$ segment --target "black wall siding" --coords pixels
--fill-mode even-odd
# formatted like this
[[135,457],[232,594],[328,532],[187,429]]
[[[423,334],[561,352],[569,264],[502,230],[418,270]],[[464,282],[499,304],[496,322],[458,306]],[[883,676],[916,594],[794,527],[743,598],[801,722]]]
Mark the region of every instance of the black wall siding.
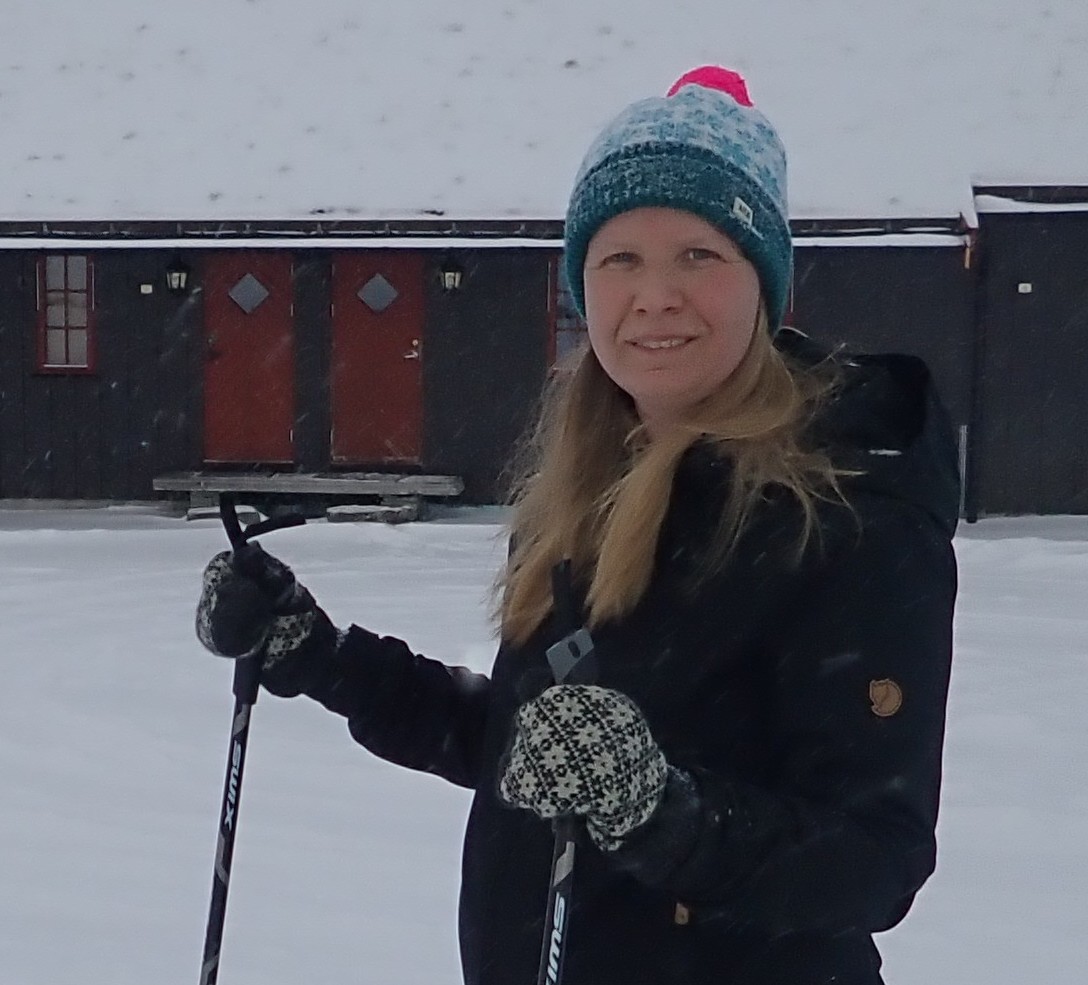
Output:
[[[165,290],[164,270],[172,255],[153,251],[115,251],[96,257],[96,308],[99,347],[96,377],[100,388],[99,432],[100,454],[107,467],[103,485],[107,499],[153,499],[152,478],[158,473],[187,467],[199,453],[202,413],[201,407],[202,295],[198,289],[178,298]],[[152,284],[152,294],[140,294],[142,283]]]
[[33,364],[26,348],[32,340],[35,299],[35,286],[33,278],[33,262],[27,254],[19,251],[0,251],[0,498],[22,498],[22,475],[26,459],[27,424],[26,411],[26,390]]
[[795,326],[827,344],[842,344],[859,352],[904,352],[922,357],[930,368],[955,425],[967,424],[970,418],[970,389],[972,369],[972,335],[975,277],[964,265],[964,250],[947,247],[802,247],[795,250]]
[[37,346],[37,263],[42,254],[33,252],[24,257],[23,281],[28,289],[19,293],[17,317],[13,320],[14,347],[19,364],[25,375],[19,419],[23,428],[22,459],[12,477],[12,494],[19,498],[50,498],[56,495],[57,482],[57,464],[65,460],[66,439],[53,440],[58,424],[65,418],[64,393],[56,384],[62,382],[59,378],[36,372]]
[[82,377],[77,380],[82,385],[72,388],[72,418],[69,424],[75,455],[75,461],[72,479],[63,492],[57,494],[59,498],[81,498],[104,499],[101,452],[101,431],[98,418],[99,393],[96,383],[92,378]]
[[[26,430],[24,441],[24,460],[21,475],[15,481],[16,496],[31,498],[50,498],[53,494],[53,458],[54,434],[56,423],[55,402],[52,398],[53,380],[45,376],[32,376],[28,381],[24,397],[23,412]],[[32,343],[28,348],[33,352]]]
[[294,294],[295,381],[296,411],[294,445],[296,464],[301,471],[323,471],[329,468],[331,417],[331,364],[332,322],[331,307],[332,271],[329,251],[307,251],[296,255],[293,268]]
[[[199,292],[181,300],[165,291],[164,270],[169,257],[160,251],[114,251],[90,253],[94,267],[94,374],[36,373],[36,266],[41,252],[1,254],[0,323],[0,497],[12,498],[73,499],[152,499],[151,476],[191,464],[200,439],[199,335],[201,326]],[[152,283],[154,293],[144,296],[139,290],[140,283]]]
[[[42,421],[45,426],[33,429],[31,457],[35,465],[31,473],[39,484],[34,495],[57,499],[72,499],[95,494],[81,493],[81,489],[93,489],[98,470],[88,458],[93,458],[96,391],[95,380],[86,376],[63,377],[43,375],[34,379],[32,387],[33,398],[30,404],[30,418],[32,422]],[[84,444],[90,437],[91,455],[85,453]]]
[[426,279],[428,293],[423,348],[424,428],[424,464],[427,471],[459,475],[465,480],[465,502],[495,502],[502,494],[500,479],[513,449],[535,410],[545,378],[548,330],[548,250],[464,251],[455,257],[465,268],[461,291],[445,293],[438,284],[439,257],[430,262]]
[[[977,510],[983,514],[1088,514],[1088,226],[1088,212],[1049,213],[984,213],[980,218],[980,240],[984,245],[985,270],[981,299],[978,410],[980,441],[977,468]],[[1019,294],[1018,284],[1031,283],[1031,293]]]
[[120,255],[103,253],[95,257],[95,304],[97,360],[96,379],[99,387],[100,403],[97,422],[99,427],[99,452],[104,463],[103,494],[108,499],[140,498],[131,495],[134,460],[138,453],[139,435],[150,423],[150,418],[140,412],[140,397],[150,366],[139,364],[141,335],[152,329],[154,319],[166,316],[157,303],[165,292],[160,277],[152,281],[155,293],[146,297],[139,294],[139,280],[133,281],[133,264],[139,264],[139,256]]
[[140,499],[151,493],[151,482],[155,475],[187,468],[202,454],[203,412],[203,292],[194,292],[183,298],[174,297],[163,291],[156,291],[163,309],[162,330],[151,337],[155,340],[156,368],[152,378],[158,386],[158,393],[150,392],[148,396],[154,426],[151,432],[145,471],[136,478],[135,486],[142,491]]

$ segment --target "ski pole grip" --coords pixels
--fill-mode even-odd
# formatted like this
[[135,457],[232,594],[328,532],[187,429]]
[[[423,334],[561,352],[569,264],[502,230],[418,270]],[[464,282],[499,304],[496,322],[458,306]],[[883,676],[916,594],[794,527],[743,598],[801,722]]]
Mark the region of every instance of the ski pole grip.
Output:
[[249,705],[255,704],[259,693],[260,673],[263,660],[260,653],[252,656],[238,659],[235,664],[232,686],[232,692],[239,702]]
[[219,514],[232,549],[236,549],[243,545],[246,539],[237,513],[234,496],[230,493],[221,493],[219,499]]
[[290,513],[251,524],[243,529],[237,513],[235,495],[224,491],[219,498],[219,511],[221,520],[233,549],[237,549],[256,537],[277,530],[305,524],[306,520],[301,514]]
[[[252,538],[271,531],[305,523],[305,518],[298,514],[289,514],[256,523],[243,528],[237,513],[235,497],[232,493],[220,493],[219,502],[220,517],[233,550],[241,548]],[[236,661],[232,686],[233,694],[240,703],[253,705],[258,698],[262,658],[259,654]]]

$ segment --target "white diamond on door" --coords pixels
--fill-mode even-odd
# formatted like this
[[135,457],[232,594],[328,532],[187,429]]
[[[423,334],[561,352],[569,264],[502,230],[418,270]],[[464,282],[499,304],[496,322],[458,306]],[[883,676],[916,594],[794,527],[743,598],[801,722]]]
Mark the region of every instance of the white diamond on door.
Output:
[[380,313],[390,306],[399,295],[391,283],[380,274],[374,274],[358,292],[357,296],[375,313]]
[[240,279],[227,294],[246,314],[250,314],[266,300],[270,293],[258,279],[249,273]]

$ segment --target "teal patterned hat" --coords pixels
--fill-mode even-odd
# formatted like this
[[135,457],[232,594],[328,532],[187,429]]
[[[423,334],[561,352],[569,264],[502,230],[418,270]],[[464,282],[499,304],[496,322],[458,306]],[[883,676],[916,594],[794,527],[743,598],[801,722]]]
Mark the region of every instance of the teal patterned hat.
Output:
[[665,96],[636,101],[610,123],[592,144],[576,176],[565,223],[565,267],[572,295],[578,310],[585,316],[583,271],[588,245],[596,231],[612,217],[639,207],[660,206],[686,210],[700,216],[731,238],[755,267],[759,275],[772,333],[779,329],[786,310],[792,269],[792,245],[788,221],[785,149],[771,124],[751,103],[743,78],[734,71],[707,65],[683,75]]

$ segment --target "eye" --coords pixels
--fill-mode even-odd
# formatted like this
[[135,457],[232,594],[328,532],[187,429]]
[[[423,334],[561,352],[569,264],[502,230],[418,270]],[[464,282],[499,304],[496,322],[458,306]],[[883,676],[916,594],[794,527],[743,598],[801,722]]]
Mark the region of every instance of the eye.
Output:
[[713,250],[706,248],[694,247],[696,248],[690,248],[685,252],[685,256],[689,261],[698,262],[708,261],[722,258],[720,254]]
[[600,262],[601,266],[630,266],[637,262],[637,255],[629,251],[619,251],[606,255]]

